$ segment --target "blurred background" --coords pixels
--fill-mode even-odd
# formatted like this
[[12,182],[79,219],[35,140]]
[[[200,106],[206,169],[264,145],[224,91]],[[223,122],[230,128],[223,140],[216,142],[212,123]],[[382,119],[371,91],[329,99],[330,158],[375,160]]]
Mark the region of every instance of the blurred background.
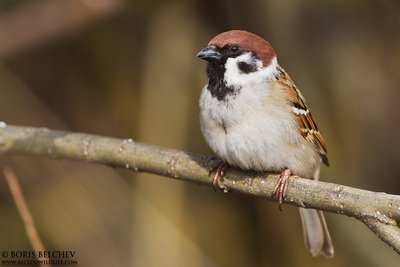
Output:
[[[287,70],[303,93],[327,142],[331,168],[323,168],[321,179],[364,189],[400,195],[400,124],[398,103],[400,98],[400,2],[396,0],[296,1],[168,0],[161,1],[83,0],[0,0],[0,120],[9,124],[36,126],[124,138],[161,146],[211,155],[201,135],[198,119],[198,99],[201,88],[206,83],[206,63],[194,57],[214,35],[229,29],[244,29],[258,34],[271,42],[277,53],[280,64]],[[75,250],[79,266],[293,266],[398,266],[399,256],[356,219],[326,213],[337,255],[333,259],[313,258],[305,251],[297,208],[287,205],[281,213],[276,204],[244,195],[215,193],[212,189],[152,175],[79,162],[22,156],[0,157],[0,167],[11,165],[17,173],[46,250]],[[32,250],[22,222],[5,181],[0,178],[0,250]]]

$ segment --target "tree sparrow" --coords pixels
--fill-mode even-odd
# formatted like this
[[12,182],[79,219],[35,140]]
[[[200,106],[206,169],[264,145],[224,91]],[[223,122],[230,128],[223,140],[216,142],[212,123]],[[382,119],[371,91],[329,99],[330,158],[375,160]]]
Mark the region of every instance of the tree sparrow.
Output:
[[[221,179],[227,167],[232,166],[245,170],[268,171],[281,172],[281,177],[273,193],[278,195],[280,205],[283,203],[287,189],[289,177],[292,173],[301,177],[313,179],[318,179],[321,161],[328,165],[327,153],[324,140],[306,104],[305,100],[300,92],[284,69],[279,66],[276,55],[269,42],[254,34],[245,31],[233,30],[219,34],[210,41],[207,47],[198,53],[197,57],[208,61],[207,71],[208,77],[208,82],[202,90],[200,98],[200,119],[201,129],[206,141],[210,147],[224,162],[218,166],[214,181],[214,185],[226,190]],[[311,209],[300,208],[306,247],[313,256],[323,255],[327,257],[333,257],[334,250],[324,217],[322,212]]]

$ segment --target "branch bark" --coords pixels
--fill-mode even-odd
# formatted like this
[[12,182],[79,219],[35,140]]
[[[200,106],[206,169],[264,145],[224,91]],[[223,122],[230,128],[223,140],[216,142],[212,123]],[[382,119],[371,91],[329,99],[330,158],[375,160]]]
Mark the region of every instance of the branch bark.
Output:
[[[115,167],[120,167],[132,170],[152,173],[184,181],[212,186],[212,178],[208,171],[220,161],[210,156],[204,156],[192,153],[153,146],[136,142],[131,139],[119,139],[86,134],[50,130],[45,128],[35,128],[12,126],[8,126],[0,122],[0,155],[22,154],[42,156],[60,159],[69,159],[109,165]],[[291,179],[286,199],[287,204],[327,211],[354,217],[365,224],[377,235],[400,255],[400,229],[396,226],[400,219],[400,196],[364,190],[341,185],[296,177]],[[278,180],[279,175],[271,173],[245,172],[231,168],[225,175],[225,184],[230,191],[243,193],[264,198],[273,201],[277,201],[270,196]]]

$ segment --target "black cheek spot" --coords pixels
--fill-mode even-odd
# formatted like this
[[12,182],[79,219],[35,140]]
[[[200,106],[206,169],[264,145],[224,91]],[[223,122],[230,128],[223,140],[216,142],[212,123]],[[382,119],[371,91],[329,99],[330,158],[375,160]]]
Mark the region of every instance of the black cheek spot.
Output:
[[237,64],[239,69],[242,73],[247,74],[257,71],[257,67],[256,64],[251,64],[244,62],[238,62]]

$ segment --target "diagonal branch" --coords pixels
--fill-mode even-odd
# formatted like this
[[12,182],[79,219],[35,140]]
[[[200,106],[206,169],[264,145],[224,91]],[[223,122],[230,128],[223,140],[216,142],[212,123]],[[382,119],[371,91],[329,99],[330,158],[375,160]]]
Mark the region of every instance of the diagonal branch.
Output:
[[[7,57],[63,36],[65,34],[81,28],[91,22],[111,15],[122,9],[125,1],[121,0],[113,0],[91,1],[77,0],[73,1],[67,0],[54,1],[48,0],[46,1],[32,1],[16,9],[6,12],[2,12],[0,19],[0,58]],[[13,36],[13,38],[8,37]]]
[[[45,251],[45,248],[41,239],[39,235],[31,213],[29,209],[16,174],[11,167],[6,166],[3,170],[3,173],[7,183],[8,183],[10,190],[15,202],[25,227],[26,232],[34,250],[38,252],[41,251]],[[38,258],[41,267],[51,267],[49,260],[46,256],[45,258]]]
[[362,221],[383,241],[389,245],[391,247],[399,254],[400,254],[400,229],[396,225],[386,224],[377,220],[373,218],[364,218]]
[[[23,154],[43,156],[61,159],[70,159],[126,168],[131,170],[148,172],[174,178],[180,180],[212,186],[212,179],[209,175],[209,170],[219,162],[217,159],[192,153],[153,146],[136,142],[130,139],[119,139],[86,134],[50,130],[43,128],[35,128],[8,126],[0,122],[0,154],[6,155],[17,154]],[[400,231],[396,224],[400,219],[400,196],[364,190],[341,185],[296,177],[291,179],[285,203],[308,208],[312,208],[342,214],[356,218],[364,223],[400,255]],[[278,174],[249,172],[232,169],[225,174],[225,183],[231,191],[243,193],[275,201],[271,196],[273,189],[279,178]]]

